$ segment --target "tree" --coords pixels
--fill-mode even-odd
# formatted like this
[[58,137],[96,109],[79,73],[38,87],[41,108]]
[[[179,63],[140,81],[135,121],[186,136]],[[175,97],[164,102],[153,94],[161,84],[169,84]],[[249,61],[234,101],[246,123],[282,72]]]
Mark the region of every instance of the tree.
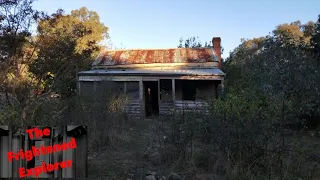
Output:
[[36,38],[39,44],[37,57],[30,65],[30,70],[37,79],[39,83],[44,83],[44,91],[54,91],[63,95],[70,95],[76,88],[76,75],[79,70],[88,69],[92,59],[96,57],[100,50],[99,42],[107,37],[108,28],[101,23],[97,13],[86,8],[83,7],[78,10],[74,10],[69,14],[65,14],[62,10],[58,10],[57,13],[53,14],[49,17],[41,19],[38,25],[38,34]]
[[[212,43],[211,41],[207,42],[207,41],[203,44],[199,39],[199,37],[190,37],[185,40],[182,39],[184,38],[180,38],[179,43],[178,48],[195,48],[208,47],[212,47]],[[221,48],[221,54],[223,54],[223,50],[224,50],[222,46]],[[222,57],[222,62],[224,62],[224,60]]]
[[238,88],[242,88],[244,84],[245,83],[240,83],[240,81],[246,81],[244,78],[244,73],[248,70],[244,68],[247,66],[248,61],[250,61],[253,57],[261,52],[263,48],[266,37],[261,37],[259,38],[247,39],[243,39],[241,40],[241,44],[231,52],[229,57],[224,62],[223,66],[223,70],[226,74],[227,75],[226,80],[226,85],[231,84],[233,84],[233,87],[237,86]]
[[309,22],[303,25],[302,28],[303,33],[304,31],[304,36],[307,37],[312,37],[315,30],[315,23],[313,21],[309,21]]
[[8,97],[8,94],[15,94],[19,96],[18,89],[19,83],[25,80],[21,78],[21,76],[25,68],[24,64],[31,59],[34,54],[35,53],[28,48],[29,47],[35,46],[30,40],[31,35],[30,30],[31,25],[34,23],[41,14],[40,12],[33,10],[32,6],[33,0],[19,0],[15,1],[7,1],[0,4],[0,71],[0,83],[2,92],[6,93],[8,104],[11,104]]
[[[45,14],[41,12],[36,11],[32,8],[33,0],[17,0],[13,1],[5,1],[0,3],[0,77],[0,93],[5,95],[6,99],[5,108],[9,110],[9,114],[14,114],[18,116],[8,116],[4,118],[10,122],[17,120],[21,120],[19,125],[23,124],[26,117],[26,109],[32,100],[32,85],[33,87],[32,79],[28,78],[27,66],[25,65],[32,59],[36,53],[35,49],[36,45],[32,39],[31,34],[31,26],[36,23],[37,20]],[[4,121],[1,117],[0,121]]]
[[180,38],[178,48],[193,48],[206,47],[210,47],[212,43],[210,42],[205,42],[203,45],[202,43],[199,39],[199,37],[190,37],[185,40],[182,38]]
[[278,115],[284,116],[283,121],[290,122],[295,122],[298,120],[307,121],[311,124],[320,114],[318,110],[320,106],[320,95],[318,87],[320,87],[320,75],[317,69],[320,67],[310,51],[311,47],[311,39],[314,29],[310,21],[304,26],[299,22],[295,22],[290,24],[284,24],[280,25],[273,31],[273,35],[262,38],[242,41],[242,44],[233,51],[227,61],[224,69],[227,74],[227,87],[234,89],[235,87],[240,93],[245,88],[249,87],[256,90],[263,92],[265,96],[270,98],[271,101],[277,101],[281,100],[283,104],[284,111]]
[[311,36],[310,32],[313,31],[313,27],[309,23],[305,25],[301,25],[300,21],[298,21],[288,24],[282,24],[277,27],[273,32],[274,38],[277,39],[278,43],[284,44],[285,45],[306,46],[310,47],[310,42]]
[[12,73],[17,76],[21,75],[20,74],[20,65],[29,60],[30,56],[25,55],[33,55],[33,53],[29,54],[28,49],[29,50],[26,46],[30,47],[34,45],[30,40],[31,35],[30,30],[31,25],[34,24],[39,17],[43,16],[44,13],[33,10],[32,6],[33,0],[17,0],[15,1],[6,1],[0,4],[0,35],[1,41],[0,48],[1,72],[4,73],[2,77],[5,77],[8,73]]
[[311,42],[312,40],[312,44],[314,49],[314,53],[319,57],[320,57],[320,16],[319,14],[318,19],[315,25],[315,28],[312,39]]

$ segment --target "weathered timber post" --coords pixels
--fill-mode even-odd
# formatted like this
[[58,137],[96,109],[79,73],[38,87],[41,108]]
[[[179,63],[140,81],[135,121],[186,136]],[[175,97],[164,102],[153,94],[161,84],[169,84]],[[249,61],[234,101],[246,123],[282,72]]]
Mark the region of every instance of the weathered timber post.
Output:
[[139,82],[139,95],[140,109],[141,107],[140,112],[140,119],[143,120],[144,118],[144,111],[145,113],[144,105],[144,101],[143,101],[144,99],[143,94],[144,96],[143,82],[141,79]]
[[175,93],[175,79],[172,79],[172,95],[173,109],[173,115],[175,115],[175,98],[176,100]]

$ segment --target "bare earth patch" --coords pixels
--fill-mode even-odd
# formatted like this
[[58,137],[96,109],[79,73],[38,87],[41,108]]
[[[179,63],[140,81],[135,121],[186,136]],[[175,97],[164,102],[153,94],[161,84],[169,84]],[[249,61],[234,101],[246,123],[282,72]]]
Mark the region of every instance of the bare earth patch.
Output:
[[137,120],[133,121],[133,120],[127,123],[122,133],[118,142],[114,145],[100,152],[94,157],[88,160],[88,171],[90,179],[109,179],[107,180],[115,179],[119,180],[120,179],[140,179],[144,177],[149,171],[154,171],[154,167],[151,167],[146,157],[145,158],[145,153],[149,147],[149,145],[153,138],[154,134],[152,130],[153,126],[155,120],[147,120],[141,121]]

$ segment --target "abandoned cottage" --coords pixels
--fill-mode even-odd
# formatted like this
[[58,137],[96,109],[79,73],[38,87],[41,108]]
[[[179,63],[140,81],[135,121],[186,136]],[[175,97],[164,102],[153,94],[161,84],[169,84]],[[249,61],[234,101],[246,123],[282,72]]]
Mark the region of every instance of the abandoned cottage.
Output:
[[92,95],[96,97],[101,97],[105,91],[111,89],[117,92],[123,92],[128,96],[130,101],[126,106],[127,115],[131,118],[143,119],[152,116],[159,116],[175,111],[194,110],[198,107],[205,107],[206,100],[217,98],[218,94],[218,89],[222,90],[223,86],[224,74],[221,69],[222,64],[221,59],[221,39],[218,37],[212,39],[213,47],[197,48],[154,49],[126,50],[109,50],[101,52],[92,65],[92,70],[80,72],[78,74],[78,91],[81,96]]

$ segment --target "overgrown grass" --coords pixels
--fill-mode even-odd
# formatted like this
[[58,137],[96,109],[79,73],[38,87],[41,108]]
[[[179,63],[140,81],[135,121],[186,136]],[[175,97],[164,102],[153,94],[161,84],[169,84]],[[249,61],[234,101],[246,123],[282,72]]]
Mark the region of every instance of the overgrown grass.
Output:
[[19,127],[31,125],[36,125],[55,126],[60,127],[68,125],[86,125],[88,128],[88,142],[89,154],[102,149],[103,147],[110,146],[118,141],[118,137],[122,130],[122,127],[126,117],[124,108],[128,101],[127,97],[122,94],[114,94],[107,92],[103,97],[83,97],[75,96],[67,99],[53,98],[49,96],[37,96],[32,97],[30,103],[23,108],[17,104],[4,106],[6,107],[0,112],[0,120],[1,124],[7,124],[11,123],[14,125]]
[[[209,113],[202,111],[175,113],[166,117],[162,117],[156,121],[156,128],[152,136],[157,139],[156,154],[152,157],[156,159],[158,165],[168,167],[177,172],[184,172],[186,178],[195,179],[204,176],[216,177],[223,179],[320,179],[319,137],[316,132],[314,136],[309,136],[304,128],[299,131],[284,128],[285,122],[293,121],[290,109],[290,103],[280,99],[268,98],[254,91],[254,97],[249,90],[237,93],[230,93],[221,99],[209,103]],[[106,147],[110,147],[122,140],[122,132],[126,118],[124,106],[128,103],[127,96],[119,94],[108,93],[102,97],[81,97],[77,96],[67,99],[44,97],[31,97],[28,106],[24,106],[24,111],[18,106],[8,106],[0,113],[0,120],[5,124],[10,121],[17,125],[49,125],[53,126],[76,125],[88,125],[89,153],[90,157],[95,153],[100,152]],[[21,119],[27,120],[22,124]]]
[[166,164],[176,171],[181,172],[186,172],[192,179],[201,172],[204,174],[213,174],[222,179],[320,179],[320,157],[318,153],[320,148],[320,137],[312,136],[305,136],[306,129],[298,130],[284,129],[283,122],[288,121],[286,111],[281,103],[275,102],[261,96],[254,97],[239,93],[240,94],[231,94],[210,104],[210,115],[203,112],[185,114],[182,116],[170,116],[159,119],[157,128],[158,136],[159,150],[162,163]]

